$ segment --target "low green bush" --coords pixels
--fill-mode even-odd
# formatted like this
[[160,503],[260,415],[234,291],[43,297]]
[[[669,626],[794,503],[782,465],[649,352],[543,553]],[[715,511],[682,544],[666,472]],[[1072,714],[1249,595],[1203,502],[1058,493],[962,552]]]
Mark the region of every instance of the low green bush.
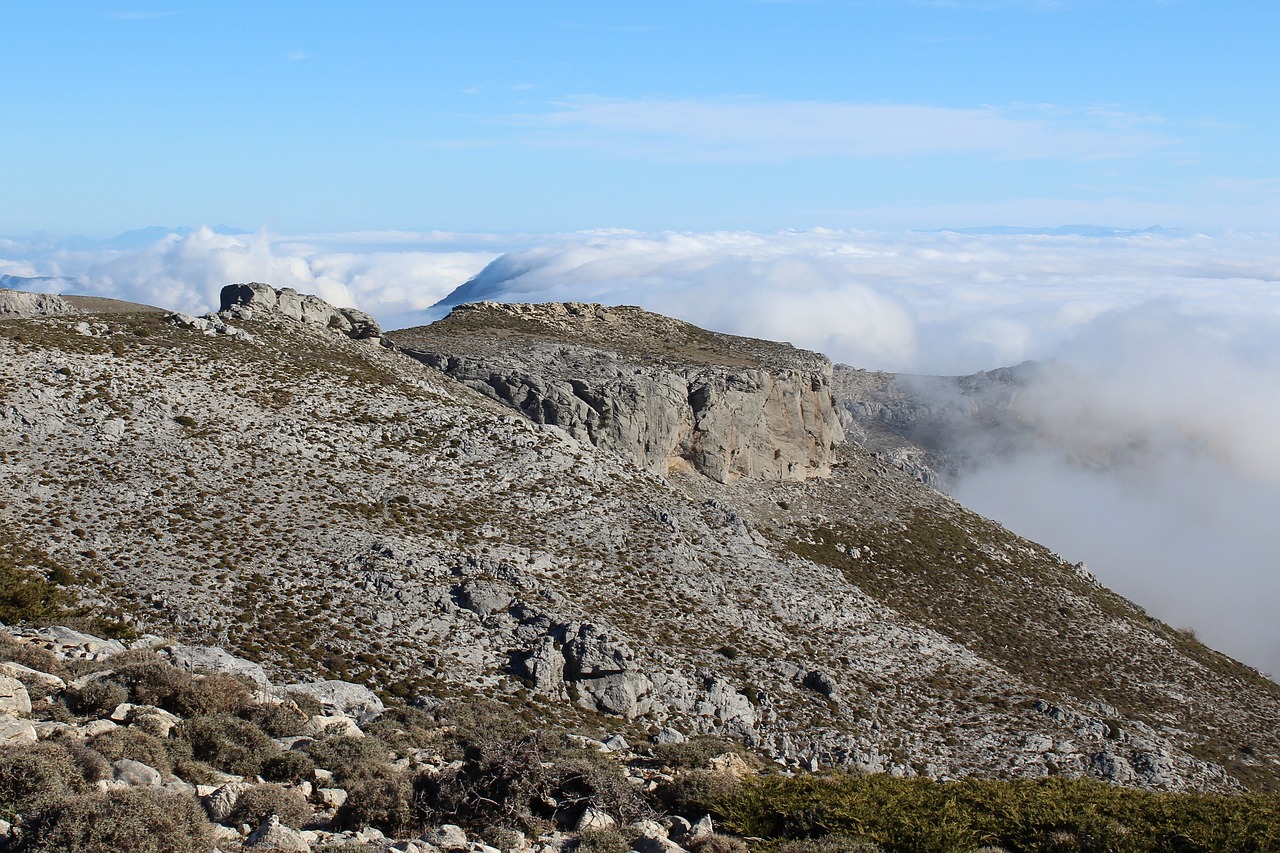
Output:
[[313,780],[315,775],[315,763],[309,756],[299,750],[289,750],[267,759],[263,764],[260,771],[260,775],[269,782],[295,783]]
[[265,762],[281,753],[278,747],[262,730],[252,723],[227,714],[213,716],[197,717],[182,721],[173,729],[172,738],[190,744],[191,757],[228,773],[250,776],[257,774]]
[[19,849],[20,853],[53,853],[57,851],[84,851],[88,853],[111,851],[129,851],[133,853],[208,853],[214,849],[211,827],[196,800],[191,796],[169,795],[147,788],[131,788],[73,797],[62,802],[57,808],[46,810],[27,826]]
[[750,764],[760,765],[760,759],[740,744],[726,739],[710,735],[696,735],[684,743],[655,745],[651,747],[651,752],[655,760],[674,769],[707,769],[712,758],[727,753],[732,753],[741,757]]
[[392,772],[388,762],[389,752],[387,745],[375,737],[367,736],[362,738],[339,735],[334,735],[306,744],[303,750],[318,767],[331,771],[339,784],[354,780],[388,775]]
[[64,745],[48,741],[40,743],[0,749],[0,818],[12,822],[18,814],[29,817],[54,807],[88,787],[85,775],[73,752]]
[[312,810],[300,792],[274,784],[268,783],[253,786],[239,793],[230,817],[232,824],[246,824],[256,828],[274,813],[282,824],[296,829],[302,827],[312,814]]
[[1083,779],[971,780],[943,783],[920,779],[834,774],[753,779],[732,791],[714,794],[701,804],[717,815],[723,825],[740,834],[776,839],[820,839],[837,834],[876,844],[889,853],[948,853],[990,846],[1031,853],[1103,851],[1110,853],[1224,853],[1280,849],[1280,796],[1269,794],[1236,795],[1146,792]]
[[172,759],[167,741],[138,730],[127,728],[116,728],[93,737],[88,744],[108,760],[130,759],[150,766],[163,774],[171,773],[173,769]]
[[421,822],[414,805],[414,786],[404,774],[392,774],[356,780],[348,785],[348,797],[335,819],[336,828],[344,830],[357,830],[365,826],[372,826],[391,836],[408,834],[421,828]]
[[285,701],[276,703],[253,704],[244,708],[239,715],[257,725],[272,738],[294,737],[300,735],[308,717],[293,702]]
[[128,690],[108,678],[94,678],[77,687],[64,690],[63,698],[70,710],[77,714],[87,716],[96,716],[108,713],[118,705],[129,700]]
[[653,814],[651,807],[626,780],[618,763],[607,756],[569,741],[563,734],[539,730],[515,739],[495,739],[470,746],[461,768],[418,778],[416,800],[425,822],[443,823],[448,822],[479,826],[491,824],[537,830],[545,827],[556,811],[578,811],[593,805],[627,822]]

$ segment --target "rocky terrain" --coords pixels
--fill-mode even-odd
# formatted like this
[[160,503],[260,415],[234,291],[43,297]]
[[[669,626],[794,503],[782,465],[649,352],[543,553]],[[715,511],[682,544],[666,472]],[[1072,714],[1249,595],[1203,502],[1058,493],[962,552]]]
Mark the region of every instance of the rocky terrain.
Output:
[[39,573],[132,632],[215,646],[258,663],[273,683],[332,678],[373,687],[385,700],[424,703],[478,694],[562,726],[591,725],[635,743],[675,743],[703,733],[735,739],[785,769],[840,767],[909,778],[1086,776],[1156,790],[1273,790],[1280,776],[1280,685],[1157,621],[1055,555],[972,513],[910,475],[851,418],[846,442],[835,412],[861,404],[822,357],[774,344],[715,335],[634,309],[579,305],[462,307],[436,326],[383,334],[362,316],[256,284],[227,290],[222,314],[204,319],[157,313],[47,313],[37,306],[0,324],[0,530],[19,570]]
[[722,483],[741,478],[792,480],[829,475],[837,444],[844,440],[831,395],[831,364],[824,359],[786,345],[717,334],[636,308],[578,304],[510,305],[486,302],[460,306],[438,324],[396,332],[390,340],[397,349],[528,416],[533,422],[558,426],[575,438],[615,452],[660,475],[694,471]]

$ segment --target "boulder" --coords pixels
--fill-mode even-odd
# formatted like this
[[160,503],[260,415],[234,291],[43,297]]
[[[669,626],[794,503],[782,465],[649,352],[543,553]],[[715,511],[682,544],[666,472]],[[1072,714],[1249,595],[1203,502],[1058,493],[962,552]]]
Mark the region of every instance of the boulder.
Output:
[[0,662],[0,675],[15,678],[28,687],[38,687],[48,691],[60,691],[66,687],[65,681],[57,676],[39,671],[15,662]]
[[609,829],[617,826],[617,821],[606,812],[593,806],[588,806],[580,815],[574,827],[575,831],[580,833],[589,830]]
[[442,850],[466,850],[469,845],[465,831],[457,825],[445,824],[424,832],[420,839]]
[[244,842],[244,847],[258,847],[283,851],[301,851],[301,853],[309,853],[311,847],[299,831],[281,824],[278,817],[272,815],[257,828]]
[[216,672],[245,677],[262,687],[270,687],[270,682],[264,669],[260,664],[231,654],[221,647],[207,646],[172,645],[165,648],[161,653],[174,665],[191,672]]
[[0,287],[0,319],[57,315],[78,313],[78,310],[70,302],[57,295],[25,292]]
[[6,675],[0,675],[0,714],[7,714],[13,716],[29,714],[32,708],[30,697],[26,688],[17,678]]
[[299,293],[291,288],[277,289],[261,282],[225,285],[220,294],[220,315],[250,318],[258,314],[272,314],[285,317],[304,324],[321,326],[344,334],[354,339],[375,341],[381,338],[381,330],[377,322],[365,312],[350,308],[340,309],[316,296]]
[[300,693],[311,696],[320,702],[323,708],[328,712],[334,712],[355,718],[360,726],[379,716],[384,711],[384,704],[374,692],[365,686],[339,680],[330,680],[317,682],[292,684],[280,689],[281,694]]
[[0,747],[13,746],[35,743],[39,740],[36,728],[30,721],[0,714]]
[[159,787],[163,781],[162,776],[157,770],[141,762],[129,759],[120,759],[112,763],[113,779],[130,787]]

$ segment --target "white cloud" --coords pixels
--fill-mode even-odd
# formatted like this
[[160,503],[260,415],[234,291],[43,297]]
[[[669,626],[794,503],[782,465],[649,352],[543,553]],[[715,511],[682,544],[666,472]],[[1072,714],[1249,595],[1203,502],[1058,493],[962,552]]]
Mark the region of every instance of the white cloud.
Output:
[[924,105],[807,101],[774,101],[748,98],[688,99],[654,97],[637,99],[584,96],[561,101],[552,112],[518,117],[519,124],[552,132],[551,141],[605,149],[617,153],[732,162],[783,161],[814,157],[903,158],[936,154],[975,154],[1007,159],[1101,159],[1142,155],[1169,145],[1167,137],[1156,129],[1158,119],[1100,110],[1073,110],[1043,105],[957,108]]

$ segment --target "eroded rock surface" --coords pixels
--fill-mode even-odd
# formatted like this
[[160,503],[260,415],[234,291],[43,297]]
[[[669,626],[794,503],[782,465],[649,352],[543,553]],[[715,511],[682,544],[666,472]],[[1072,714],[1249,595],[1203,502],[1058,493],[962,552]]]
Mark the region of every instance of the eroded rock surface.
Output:
[[831,395],[832,366],[823,356],[778,344],[712,333],[629,306],[615,307],[576,303],[525,305],[481,303],[460,306],[438,324],[394,333],[393,342],[412,357],[517,410],[535,422],[560,427],[574,437],[620,454],[659,474],[693,469],[721,483],[742,479],[798,480],[829,475],[835,447],[844,438]]

